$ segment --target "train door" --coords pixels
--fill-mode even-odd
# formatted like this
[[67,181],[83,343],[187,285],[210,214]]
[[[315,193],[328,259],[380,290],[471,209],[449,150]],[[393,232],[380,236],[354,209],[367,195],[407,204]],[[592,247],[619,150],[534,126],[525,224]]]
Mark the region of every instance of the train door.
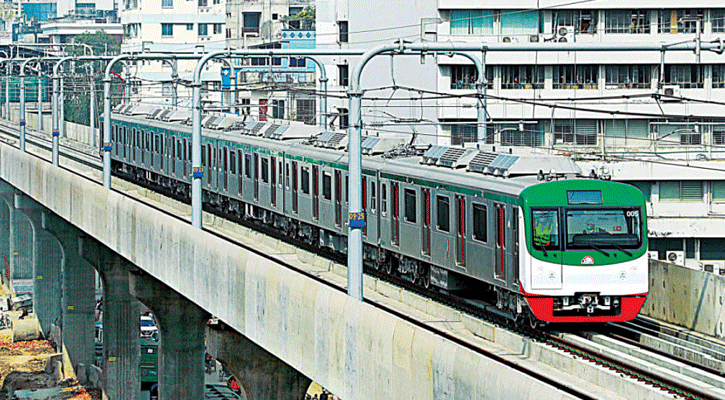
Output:
[[211,143],[203,147],[203,151],[205,151],[205,157],[207,172],[207,183],[210,189],[212,185],[212,176],[214,175],[213,160],[213,147]]
[[273,156],[270,159],[270,165],[271,169],[270,174],[270,198],[271,206],[276,208],[277,202],[277,158]]
[[224,146],[223,150],[222,159],[222,170],[221,172],[223,180],[223,190],[226,192],[228,189],[228,173],[227,175],[229,161],[228,160],[228,148]]
[[259,171],[259,155],[258,153],[254,153],[253,158],[254,156],[254,169],[253,173],[254,179],[253,177],[254,187],[254,200],[257,201],[259,200],[259,180],[260,176]]
[[399,246],[400,240],[400,228],[399,213],[400,209],[399,194],[399,184],[396,182],[391,182],[391,190],[392,212],[392,222],[391,243],[396,246]]
[[466,205],[465,197],[457,194],[455,197],[456,221],[456,264],[464,268],[466,264]]
[[422,188],[422,200],[421,204],[422,208],[422,227],[421,238],[422,254],[428,256],[431,254],[431,193],[429,188]]
[[312,165],[312,181],[313,179],[312,186],[312,215],[313,219],[318,220],[319,218],[319,167],[316,165]]
[[188,150],[187,142],[188,142],[186,138],[184,138],[183,141],[183,162],[182,160],[183,168],[183,176],[186,177],[188,176],[187,166],[188,154],[187,148]]
[[494,203],[494,208],[495,216],[494,214],[495,246],[495,264],[494,273],[495,277],[502,280],[506,280],[506,242],[505,238],[506,234],[506,213],[505,204]]
[[339,228],[342,224],[342,179],[340,170],[335,170],[335,225]]
[[513,250],[512,259],[513,279],[513,283],[518,285],[520,280],[519,261],[519,246],[520,242],[519,237],[519,210],[517,207],[513,207],[512,212],[512,219],[513,223],[512,232],[512,244]]
[[292,165],[292,209],[293,213],[297,214],[298,212],[298,169],[297,162],[293,160]]
[[141,129],[140,134],[140,140],[139,144],[140,154],[141,165],[145,166],[146,162],[146,131]]

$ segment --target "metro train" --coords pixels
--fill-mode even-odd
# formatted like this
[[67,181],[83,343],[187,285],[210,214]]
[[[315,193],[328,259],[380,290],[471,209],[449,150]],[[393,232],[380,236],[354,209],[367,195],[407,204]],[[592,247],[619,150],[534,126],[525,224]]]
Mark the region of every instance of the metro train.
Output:
[[[490,146],[478,147],[412,146],[404,136],[365,134],[363,138],[362,200],[366,221],[363,232],[365,266],[407,278],[425,288],[457,293],[492,303],[518,320],[527,320],[534,326],[542,323],[627,321],[636,317],[648,295],[648,273],[645,199],[635,186],[585,176],[569,157],[533,154]],[[290,238],[342,253],[346,252],[348,196],[347,134],[291,122],[246,121],[235,114],[206,115],[202,120],[203,203],[210,208],[270,227]],[[122,103],[112,111],[112,172],[189,199],[191,177],[191,111]]]

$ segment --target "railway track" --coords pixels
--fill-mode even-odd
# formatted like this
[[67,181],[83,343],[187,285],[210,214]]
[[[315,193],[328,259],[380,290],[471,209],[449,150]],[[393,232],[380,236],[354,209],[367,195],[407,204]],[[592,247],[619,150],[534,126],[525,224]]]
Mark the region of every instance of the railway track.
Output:
[[[404,278],[366,267],[367,274],[456,309],[496,325],[503,326],[527,339],[541,343],[616,372],[680,398],[691,399],[725,399],[725,388],[721,361],[719,374],[712,366],[703,366],[703,374],[694,376],[675,373],[673,369],[648,367],[642,359],[631,356],[624,357],[622,351],[637,340],[642,351],[657,354],[668,363],[675,365],[688,357],[678,357],[679,350],[670,353],[660,349],[658,353],[646,348],[641,339],[648,328],[652,332],[654,323],[643,320],[632,323],[609,325],[615,333],[590,332],[577,334],[552,332],[540,329],[533,329],[527,324],[516,322],[498,310],[495,306],[423,288]],[[487,357],[557,388],[575,398],[587,399],[596,398],[584,392],[572,388],[536,371],[529,370],[506,358],[481,348],[445,331],[419,321],[390,307],[365,299],[369,303],[417,326],[424,328]],[[307,243],[292,240],[262,224],[205,207],[206,211],[215,212],[242,225],[340,263],[345,264],[344,256],[327,250],[322,250]],[[97,170],[101,169],[101,158],[86,151],[94,152],[92,148],[84,146],[69,146],[62,140],[60,150],[63,156]],[[205,227],[206,231],[293,269],[327,286],[331,283],[292,264],[263,253],[252,247]],[[47,151],[51,149],[50,136],[41,135],[29,130],[26,134],[26,142]],[[18,138],[17,129],[12,125],[0,121],[0,133],[12,138],[11,143]],[[716,354],[708,357],[725,361],[725,347],[711,346]],[[148,201],[144,203],[174,218],[184,219]],[[162,194],[181,201],[187,200],[168,192]],[[154,186],[140,184],[145,188],[158,191]],[[641,327],[639,333],[633,333],[635,324]],[[698,354],[691,346],[689,354]],[[126,192],[115,190],[126,197]],[[686,334],[679,333],[680,339]],[[336,286],[339,291],[345,288]]]

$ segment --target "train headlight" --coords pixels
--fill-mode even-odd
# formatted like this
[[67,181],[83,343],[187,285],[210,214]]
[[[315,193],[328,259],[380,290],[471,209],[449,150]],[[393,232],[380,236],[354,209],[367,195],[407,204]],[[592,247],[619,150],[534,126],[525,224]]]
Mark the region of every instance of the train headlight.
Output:
[[562,299],[564,307],[565,306],[569,306],[569,297],[564,297]]
[[604,299],[604,304],[605,306],[609,306],[611,303],[611,298],[609,296],[605,296]]

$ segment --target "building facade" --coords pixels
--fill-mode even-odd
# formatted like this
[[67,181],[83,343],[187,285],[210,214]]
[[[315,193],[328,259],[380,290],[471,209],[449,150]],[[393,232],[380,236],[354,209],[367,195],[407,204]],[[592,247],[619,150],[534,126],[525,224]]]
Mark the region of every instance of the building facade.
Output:
[[[725,230],[725,152],[725,56],[711,52],[665,52],[662,66],[660,51],[636,52],[626,50],[610,52],[543,51],[491,52],[486,53],[486,129],[483,141],[493,145],[523,147],[551,153],[566,153],[581,161],[585,170],[637,185],[647,196],[652,256],[662,259],[669,258],[692,267],[725,271]],[[477,1],[461,0],[382,2],[352,2],[341,0],[318,0],[317,5],[318,48],[368,48],[401,40],[410,42],[521,43],[671,43],[700,40],[706,42],[725,38],[725,5],[716,1],[673,2],[664,7],[660,2],[646,1],[633,4],[620,0],[580,2],[568,4],[550,1]],[[476,69],[467,58],[445,54],[431,54],[424,57],[378,57],[368,64],[362,76],[362,87],[371,99],[363,103],[363,125],[397,132],[414,131],[419,142],[456,146],[477,141]],[[347,90],[355,59],[330,58],[327,75],[337,76],[335,91]],[[348,101],[340,99],[335,107],[344,110]],[[376,18],[370,18],[370,9],[374,9]]]

